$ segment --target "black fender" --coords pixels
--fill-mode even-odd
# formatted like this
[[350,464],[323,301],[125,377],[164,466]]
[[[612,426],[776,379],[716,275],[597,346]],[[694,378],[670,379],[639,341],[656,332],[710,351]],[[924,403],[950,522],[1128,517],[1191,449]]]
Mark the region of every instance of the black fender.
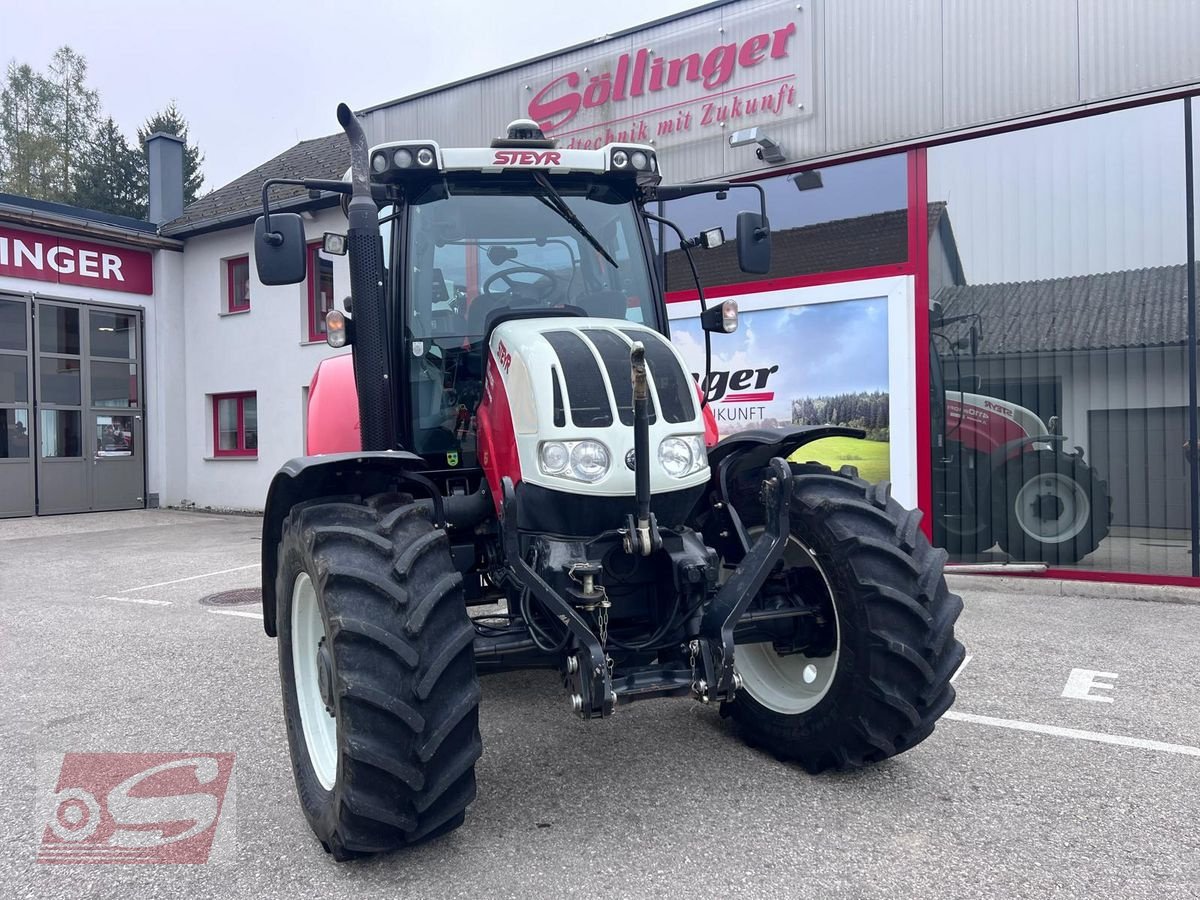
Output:
[[403,482],[416,482],[429,491],[434,499],[436,523],[444,520],[440,496],[432,484],[417,472],[427,466],[422,456],[406,451],[391,450],[350,452],[294,458],[283,465],[273,478],[269,488],[264,509],[261,555],[262,606],[264,629],[269,637],[277,637],[275,586],[278,562],[278,547],[284,520],[295,505],[312,499],[350,494],[365,495],[384,492]]
[[1082,461],[1084,453],[1081,447],[1076,446],[1074,454],[1067,454],[1064,448],[1067,439],[1064,435],[1047,434],[1020,438],[1009,441],[992,450],[989,455],[991,471],[999,471],[1028,448],[1036,444],[1049,444],[1056,451],[1066,456],[1073,456]]
[[730,501],[732,487],[738,477],[749,472],[766,470],[775,456],[785,459],[799,448],[814,441],[835,436],[865,439],[865,432],[861,429],[831,425],[812,425],[778,429],[749,429],[730,435],[708,451],[708,459],[711,470],[710,481],[700,508],[693,512],[694,521],[705,537],[706,543],[716,548],[726,560],[740,560],[751,546],[740,517]]

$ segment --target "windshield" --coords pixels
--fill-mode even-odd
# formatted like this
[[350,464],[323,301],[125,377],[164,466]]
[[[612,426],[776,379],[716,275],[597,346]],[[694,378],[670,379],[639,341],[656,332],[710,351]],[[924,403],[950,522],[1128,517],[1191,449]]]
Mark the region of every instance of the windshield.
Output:
[[464,337],[475,341],[482,337],[488,312],[505,308],[552,308],[575,305],[591,316],[653,322],[646,258],[641,248],[635,208],[628,193],[593,179],[555,180],[554,187],[566,205],[612,260],[607,259],[554,205],[554,198],[528,176],[475,178],[473,183],[449,180],[433,184],[412,201],[409,218],[409,332],[412,338]]
[[[406,323],[403,352],[407,357],[414,450],[452,467],[475,466],[475,411],[482,394],[481,343],[489,312],[504,309],[560,309],[573,306],[592,316],[655,324],[655,309],[631,191],[590,177],[554,179],[552,193],[526,173],[518,175],[475,176],[433,182],[410,199],[407,224]],[[558,208],[555,191],[578,222]]]

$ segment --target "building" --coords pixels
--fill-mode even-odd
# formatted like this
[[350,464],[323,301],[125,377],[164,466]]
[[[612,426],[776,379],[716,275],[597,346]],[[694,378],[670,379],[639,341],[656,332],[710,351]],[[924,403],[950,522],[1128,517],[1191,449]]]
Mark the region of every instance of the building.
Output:
[[[533,117],[566,148],[628,140],[653,143],[669,180],[752,180],[765,190],[775,238],[772,272],[751,278],[737,271],[729,247],[697,254],[708,297],[738,296],[753,334],[755,322],[797,322],[786,397],[774,401],[721,399],[730,422],[795,418],[794,409],[832,410],[848,396],[887,395],[889,420],[869,454],[901,499],[941,516],[934,480],[936,403],[928,388],[931,365],[997,399],[1056,421],[1108,484],[1114,516],[1099,549],[1051,574],[1200,584],[1200,472],[1197,460],[1197,386],[1190,365],[1196,339],[1192,167],[1197,150],[1191,122],[1200,71],[1187,37],[1200,32],[1200,8],[1194,4],[1017,0],[1013,2],[728,0],[452,84],[360,110],[371,141],[428,137],[445,146],[485,146],[512,118]],[[127,223],[108,239],[149,249],[155,274],[154,294],[133,304],[160,360],[172,364],[169,392],[155,386],[146,355],[146,502],[255,508],[278,464],[302,450],[306,385],[318,360],[334,352],[323,344],[323,316],[349,290],[345,260],[311,249],[307,284],[267,288],[254,277],[251,231],[265,177],[341,177],[349,159],[339,134],[300,143],[149,231]],[[676,338],[684,347],[696,307],[689,269],[664,230],[662,267]],[[691,234],[716,225],[732,236],[742,191],[725,200],[701,196],[670,202],[662,212]],[[278,187],[279,208],[303,211],[310,239],[345,226],[334,198]],[[0,292],[13,296],[130,302],[63,282],[14,284],[0,268]],[[972,354],[946,344],[971,344],[966,319],[945,334],[929,332],[930,302],[980,325]],[[815,338],[799,318],[769,310],[801,312],[825,330]],[[11,391],[0,395],[0,415],[20,413]],[[726,356],[766,352],[746,344],[726,343]],[[1010,498],[996,496],[978,515],[997,516]]]

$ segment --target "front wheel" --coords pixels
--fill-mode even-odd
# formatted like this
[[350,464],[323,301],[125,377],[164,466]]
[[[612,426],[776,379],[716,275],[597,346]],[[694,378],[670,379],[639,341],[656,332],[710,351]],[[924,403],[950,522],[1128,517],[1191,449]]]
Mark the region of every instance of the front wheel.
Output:
[[[943,574],[946,552],[932,547],[918,528],[920,513],[904,509],[890,497],[888,484],[869,485],[850,466],[837,473],[816,463],[792,466],[791,528],[782,575],[768,583],[790,585],[814,611],[809,617],[807,648],[798,653],[779,653],[777,642],[738,645],[734,662],[743,687],[722,710],[736,721],[747,741],[785,759],[798,761],[810,772],[861,767],[908,750],[926,738],[955,698],[950,679],[966,654],[954,635],[954,624],[962,608],[961,599],[947,590]],[[749,526],[762,519],[761,505],[747,488],[735,505]],[[776,587],[754,599],[750,608],[783,603]]]
[[446,534],[430,525],[424,510],[405,495],[381,495],[362,503],[354,498],[310,502],[293,508],[282,529],[277,580],[280,676],[292,768],[303,812],[324,848],[338,860],[388,850],[451,830],[463,822],[465,808],[475,797],[474,764],[481,754],[478,720],[479,689],[473,654],[473,632],[463,599],[461,577],[452,564]]

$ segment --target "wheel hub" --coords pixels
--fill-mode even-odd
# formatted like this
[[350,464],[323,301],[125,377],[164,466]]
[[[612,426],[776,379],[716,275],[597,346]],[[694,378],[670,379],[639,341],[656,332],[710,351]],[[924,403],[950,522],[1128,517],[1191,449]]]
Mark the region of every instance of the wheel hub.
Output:
[[333,695],[333,667],[331,655],[326,638],[322,637],[318,644],[316,652],[317,679],[320,696],[326,711],[330,716],[334,716]]
[[1043,520],[1056,521],[1062,517],[1065,508],[1062,499],[1055,494],[1046,493],[1038,496],[1034,503],[1034,515]]

